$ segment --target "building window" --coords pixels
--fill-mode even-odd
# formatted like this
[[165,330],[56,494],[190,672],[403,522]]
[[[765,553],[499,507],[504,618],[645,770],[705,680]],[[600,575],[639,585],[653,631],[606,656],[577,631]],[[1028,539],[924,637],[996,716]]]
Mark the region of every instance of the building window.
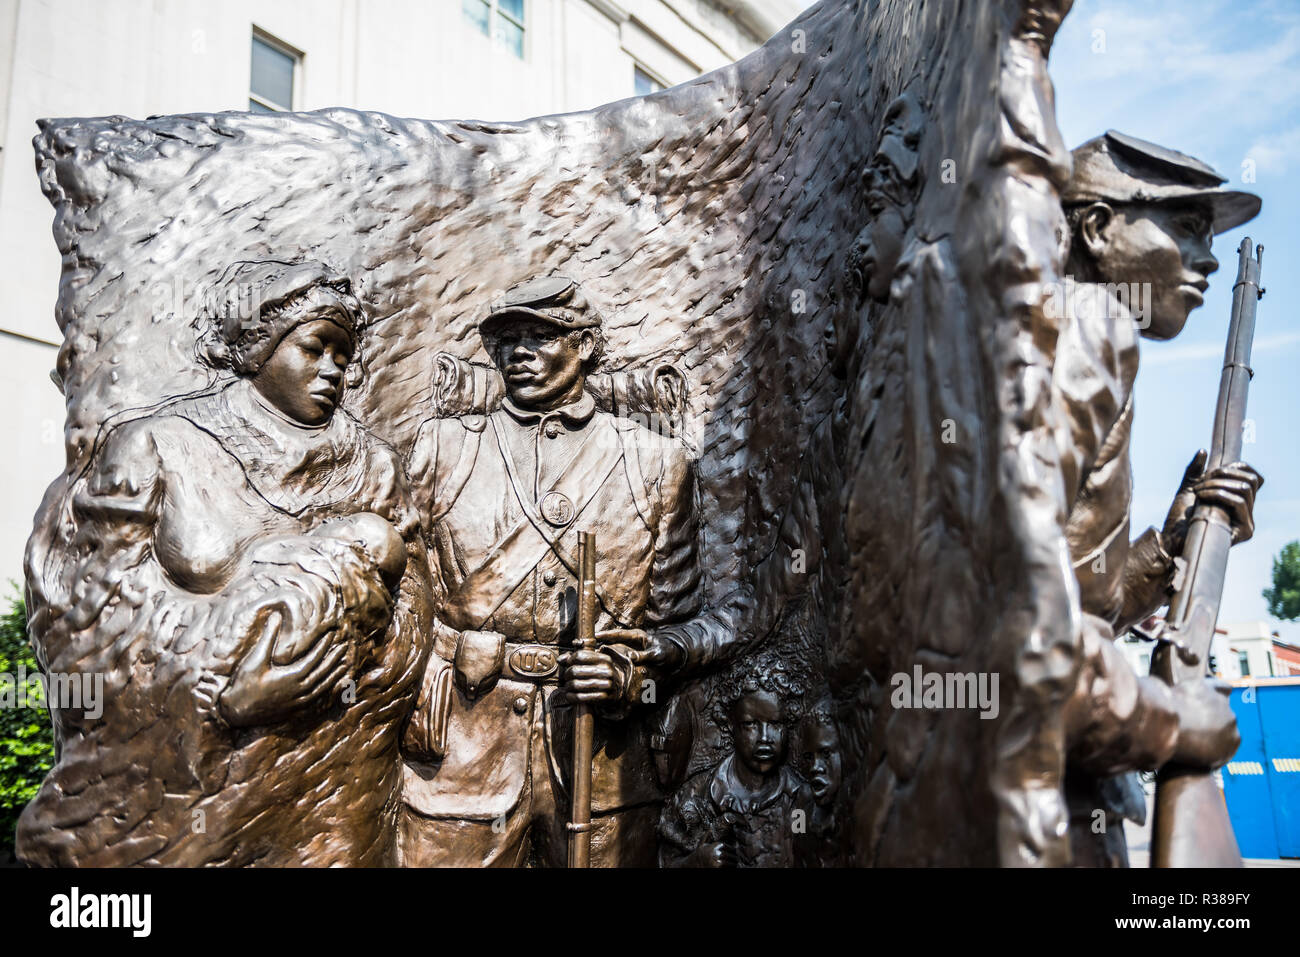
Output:
[[249,106],[250,111],[257,112],[292,111],[295,105],[294,95],[298,69],[301,62],[301,54],[284,44],[256,30],[252,38],[251,72]]
[[640,66],[635,66],[634,71],[634,92],[636,96],[641,96],[656,92],[664,89],[664,85]]
[[491,36],[521,59],[524,55],[525,11],[524,6],[525,0],[462,0],[462,8],[465,16],[476,29],[484,35]]
[[1244,651],[1238,651],[1238,659],[1241,677],[1248,677],[1251,675],[1248,652]]

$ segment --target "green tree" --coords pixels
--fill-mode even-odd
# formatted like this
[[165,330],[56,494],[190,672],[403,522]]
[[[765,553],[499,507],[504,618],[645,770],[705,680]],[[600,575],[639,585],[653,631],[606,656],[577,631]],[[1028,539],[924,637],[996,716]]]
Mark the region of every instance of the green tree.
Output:
[[26,672],[25,701],[44,703],[39,667],[28,641],[25,603],[16,590],[6,614],[0,615],[0,863],[12,857],[15,829],[20,812],[35,795],[46,773],[52,765],[54,753],[53,735],[49,712],[43,707],[19,706],[24,702],[15,684],[21,672]]
[[1270,615],[1281,620],[1295,621],[1300,618],[1300,541],[1293,541],[1285,546],[1273,560],[1272,577],[1272,587],[1265,589],[1262,593],[1267,602]]

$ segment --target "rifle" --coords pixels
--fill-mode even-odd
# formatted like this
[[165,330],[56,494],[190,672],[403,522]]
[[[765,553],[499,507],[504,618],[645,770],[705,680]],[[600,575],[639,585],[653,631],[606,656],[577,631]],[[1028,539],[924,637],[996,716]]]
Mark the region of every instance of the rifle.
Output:
[[[568,866],[572,868],[589,868],[590,848],[592,763],[594,742],[594,713],[591,705],[575,701],[574,715],[571,819],[567,826],[569,833]],[[578,532],[578,616],[575,648],[593,651],[597,646],[595,635],[597,600],[595,576],[595,534],[588,532]]]
[[[1232,533],[1229,517],[1218,506],[1198,504],[1192,514],[1184,550],[1185,574],[1170,603],[1162,640],[1154,655],[1151,672],[1172,686],[1205,678],[1221,600]],[[1167,765],[1157,773],[1151,864],[1155,867],[1241,867],[1242,861],[1223,797],[1211,771]],[[1233,292],[1233,304],[1207,471],[1240,458],[1249,380],[1253,374],[1249,366],[1258,299],[1265,293],[1260,286],[1263,247],[1252,257],[1253,242],[1247,237],[1239,247],[1239,269]]]

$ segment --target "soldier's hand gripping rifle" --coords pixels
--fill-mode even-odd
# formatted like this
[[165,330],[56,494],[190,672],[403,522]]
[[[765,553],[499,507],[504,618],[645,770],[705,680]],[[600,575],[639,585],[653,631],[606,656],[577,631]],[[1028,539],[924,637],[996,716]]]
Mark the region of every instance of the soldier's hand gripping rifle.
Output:
[[[1172,685],[1205,680],[1233,534],[1230,519],[1222,507],[1199,503],[1192,512],[1183,557],[1186,563],[1184,578],[1171,601],[1162,640],[1153,657],[1152,674]],[[1157,773],[1151,864],[1156,867],[1241,867],[1241,857],[1223,798],[1212,772],[1168,764]],[[1239,248],[1239,269],[1233,292],[1233,304],[1207,471],[1240,459],[1243,427],[1251,371],[1249,366],[1258,299],[1264,294],[1260,282],[1263,246],[1254,257],[1252,240],[1245,238]]]
[[[568,866],[572,868],[589,868],[590,848],[592,763],[594,742],[594,713],[591,705],[584,702],[574,702],[574,717],[571,820],[568,824],[569,836]],[[595,572],[595,537],[593,533],[578,532],[578,617],[575,647],[584,650],[596,650],[595,626],[597,603]]]

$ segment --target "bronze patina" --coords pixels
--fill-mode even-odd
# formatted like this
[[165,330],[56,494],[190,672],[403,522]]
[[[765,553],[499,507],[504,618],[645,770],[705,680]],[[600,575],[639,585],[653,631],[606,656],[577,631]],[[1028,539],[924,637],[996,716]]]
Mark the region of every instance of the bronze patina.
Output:
[[[823,0],[747,58],[688,84],[584,112],[516,123],[432,122],[354,111],[43,120],[34,146],[62,257],[57,380],[67,400],[67,465],[45,496],[25,558],[33,643],[47,671],[105,675],[104,715],[58,712],[59,760],[21,822],[18,853],[32,865],[209,864],[780,867],[1097,864],[1122,860],[1122,845],[1091,841],[1076,820],[1099,806],[1114,835],[1127,791],[1099,795],[1120,773],[1170,763],[1202,773],[1225,760],[1235,735],[1223,698],[1198,675],[1172,686],[1133,675],[1108,640],[1166,602],[1192,510],[1220,509],[1239,539],[1249,537],[1258,476],[1243,463],[1195,460],[1164,528],[1129,541],[1128,434],[1138,332],[1165,339],[1180,329],[1213,267],[1208,235],[1244,221],[1258,206],[1192,159],[1113,132],[1069,155],[1055,124],[1046,57],[1069,0]],[[1117,283],[1150,284],[1150,324],[1113,293]]]
[[1161,680],[1135,675],[1112,641],[1168,604],[1194,507],[1220,507],[1238,542],[1253,533],[1253,503],[1263,479],[1245,463],[1217,460],[1209,470],[1204,450],[1193,456],[1162,529],[1151,528],[1129,542],[1132,476],[1129,462],[1139,335],[1159,342],[1179,334],[1219,264],[1211,252],[1212,235],[1237,227],[1259,212],[1258,197],[1223,188],[1224,179],[1203,163],[1185,155],[1112,130],[1074,150],[1074,173],[1062,196],[1070,228],[1069,281],[1060,298],[1063,327],[1052,380],[1070,424],[1061,448],[1065,479],[1073,497],[1066,532],[1082,598],[1085,659],[1078,689],[1070,703],[1071,739],[1066,791],[1071,803],[1071,836],[1077,865],[1127,865],[1122,817],[1145,820],[1145,801],[1135,775],[1114,773],[1156,769],[1172,760],[1182,766],[1214,768],[1228,761],[1239,742],[1225,687],[1195,680],[1171,688]]
[[[596,763],[585,797],[594,814],[588,835],[594,864],[652,864],[653,824],[660,799],[642,729],[644,712],[703,656],[728,638],[702,610],[693,465],[680,439],[598,409],[585,384],[604,348],[601,314],[578,283],[564,277],[542,277],[514,286],[479,325],[484,346],[503,379],[506,394],[496,412],[430,419],[417,431],[407,466],[427,533],[438,609],[426,689],[408,730],[402,847],[405,864],[520,864],[533,854],[550,863],[564,864],[575,722],[596,738],[585,742]],[[580,533],[596,539],[594,634],[578,648],[581,590]],[[600,711],[598,727],[590,728],[589,706]],[[436,693],[449,671],[451,691]]]
[[106,674],[104,714],[95,721],[66,709],[56,711],[60,759],[20,821],[18,850],[27,863],[56,866],[150,864],[193,865],[383,864],[392,858],[401,773],[396,765],[400,722],[412,707],[429,647],[429,576],[402,464],[394,451],[338,406],[349,383],[356,385],[366,317],[348,282],[318,263],[265,261],[236,264],[224,273],[210,309],[197,319],[213,381],[209,388],[108,422],[84,470],[72,477],[65,503],[68,523],[47,553],[35,539],[28,560],[43,573],[32,585],[34,633],[44,669],[56,673],[82,671]]

